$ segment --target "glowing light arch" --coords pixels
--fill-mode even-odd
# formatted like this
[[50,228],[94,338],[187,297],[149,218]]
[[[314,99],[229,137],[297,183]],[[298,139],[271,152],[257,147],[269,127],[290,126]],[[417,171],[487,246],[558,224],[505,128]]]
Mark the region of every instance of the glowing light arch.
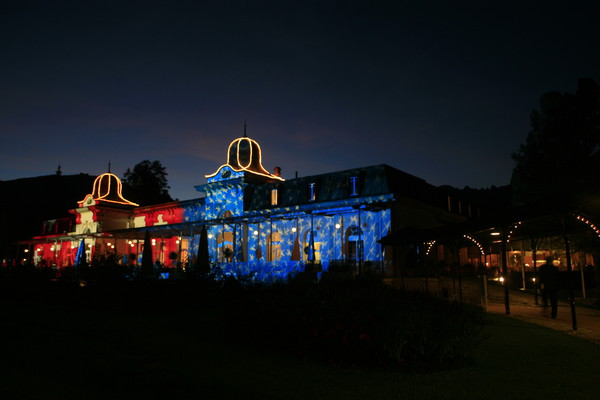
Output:
[[481,255],[485,256],[485,252],[481,243],[474,238],[470,236],[465,234],[463,237],[471,241],[479,248]]
[[[212,174],[205,175],[205,178],[211,178],[217,175],[223,167],[230,167],[234,172],[246,171],[257,175],[279,180],[284,181],[285,179],[269,173],[262,165],[262,150],[257,141],[245,136],[233,140],[228,146],[227,155],[227,163],[222,165]],[[247,142],[249,150],[248,159],[248,163],[243,163],[240,154],[241,142]],[[235,156],[233,161],[232,159],[232,147],[235,146]],[[258,157],[255,161],[255,149]],[[255,169],[251,168],[256,161]]]
[[433,247],[436,243],[437,242],[436,240],[432,240],[432,241],[425,243],[428,246],[425,253],[427,255],[429,255],[430,252]]
[[120,179],[115,175],[109,172],[100,175],[94,180],[92,193],[87,195],[84,199],[79,202],[82,207],[90,197],[95,201],[101,200],[101,201],[124,205],[139,206],[137,203],[134,203],[125,199],[122,194],[122,184]]
[[575,213],[571,214],[576,217],[577,220],[582,222],[592,229],[597,236],[600,237],[600,229],[593,223],[587,218]]

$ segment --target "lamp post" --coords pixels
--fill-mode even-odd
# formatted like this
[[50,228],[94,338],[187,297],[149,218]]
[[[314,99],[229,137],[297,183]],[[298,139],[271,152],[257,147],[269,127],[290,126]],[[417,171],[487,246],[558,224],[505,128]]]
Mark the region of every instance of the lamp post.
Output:
[[502,258],[502,274],[504,278],[504,282],[503,283],[504,287],[505,307],[505,315],[511,315],[509,298],[508,277],[507,254],[507,231],[506,227],[503,227],[502,232],[501,248]]

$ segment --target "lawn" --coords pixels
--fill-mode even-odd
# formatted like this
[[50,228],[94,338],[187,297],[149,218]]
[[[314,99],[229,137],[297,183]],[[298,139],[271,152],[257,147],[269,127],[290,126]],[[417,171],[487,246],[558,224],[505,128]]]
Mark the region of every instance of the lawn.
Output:
[[600,391],[597,366],[600,359],[600,346],[554,331],[499,315],[490,315],[486,329],[489,336],[468,364],[458,369],[429,372],[413,372],[355,368],[329,364],[294,355],[282,354],[227,342],[220,329],[220,306],[203,297],[166,299],[148,294],[134,303],[120,304],[119,297],[106,292],[71,302],[68,297],[39,296],[23,301],[4,299],[0,305],[0,398],[5,399],[255,399],[507,399],[536,399],[559,398],[595,399]]

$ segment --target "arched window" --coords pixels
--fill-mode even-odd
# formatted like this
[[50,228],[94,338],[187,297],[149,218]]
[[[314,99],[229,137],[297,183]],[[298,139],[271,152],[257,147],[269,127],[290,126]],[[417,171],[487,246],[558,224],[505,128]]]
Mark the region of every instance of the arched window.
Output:
[[225,219],[233,217],[233,215],[231,211],[230,210],[226,210],[221,213],[220,218]]
[[346,258],[349,260],[353,260],[358,261],[363,260],[364,256],[363,252],[364,246],[364,236],[361,228],[355,225],[348,228],[346,232],[347,239],[346,254]]
[[304,234],[304,250],[302,253],[302,259],[305,261],[310,261],[321,262],[321,244],[318,240],[318,236],[316,231],[307,230]]

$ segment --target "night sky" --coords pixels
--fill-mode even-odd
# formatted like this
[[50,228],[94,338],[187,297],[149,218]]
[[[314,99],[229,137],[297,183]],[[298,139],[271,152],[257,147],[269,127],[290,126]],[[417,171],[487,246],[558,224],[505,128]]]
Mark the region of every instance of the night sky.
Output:
[[172,196],[182,199],[200,197],[192,186],[205,183],[204,175],[215,171],[226,159],[227,144],[242,134],[245,119],[249,136],[261,143],[265,169],[281,166],[284,179],[384,163],[436,184],[479,188],[509,184],[513,163],[510,156],[524,141],[529,130],[529,114],[545,91],[575,91],[578,77],[588,76],[600,83],[600,22],[596,2],[492,2],[416,1],[173,1],[46,1],[38,5],[17,1],[0,7],[0,180],[53,174],[60,163],[64,174],[88,173],[94,175],[106,172],[109,160],[117,176],[144,159],[159,160],[167,167]]

